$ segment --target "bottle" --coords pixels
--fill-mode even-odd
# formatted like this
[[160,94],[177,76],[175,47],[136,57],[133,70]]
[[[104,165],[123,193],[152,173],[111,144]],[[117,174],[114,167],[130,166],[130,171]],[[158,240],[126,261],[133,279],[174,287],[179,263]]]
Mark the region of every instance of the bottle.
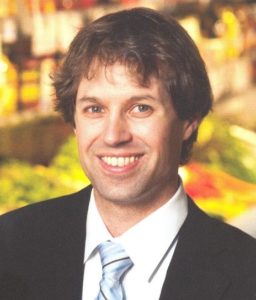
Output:
[[7,56],[2,52],[2,47],[0,41],[0,116],[3,115],[7,115],[16,111],[17,107],[17,72],[15,68],[11,63]]
[[24,58],[21,65],[20,76],[19,99],[22,111],[23,110],[31,109],[33,108],[34,109],[39,107],[40,91],[40,62],[36,59],[32,57],[27,57],[29,58]]

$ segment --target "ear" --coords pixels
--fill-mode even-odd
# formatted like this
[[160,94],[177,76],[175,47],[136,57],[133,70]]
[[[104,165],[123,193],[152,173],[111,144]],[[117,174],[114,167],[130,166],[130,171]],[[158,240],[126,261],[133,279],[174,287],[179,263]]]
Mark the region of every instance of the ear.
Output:
[[76,125],[76,119],[74,114],[72,124],[73,131],[75,135],[77,134]]
[[184,141],[190,138],[194,131],[195,132],[198,128],[200,123],[200,119],[195,119],[193,120],[188,120],[184,122],[184,128],[183,137],[183,141]]

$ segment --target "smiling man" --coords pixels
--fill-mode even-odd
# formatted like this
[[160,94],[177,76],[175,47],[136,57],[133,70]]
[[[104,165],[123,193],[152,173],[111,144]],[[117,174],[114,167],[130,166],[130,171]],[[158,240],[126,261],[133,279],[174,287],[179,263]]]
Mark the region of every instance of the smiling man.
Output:
[[0,298],[6,299],[115,300],[172,300],[226,300],[256,299],[256,241],[241,231],[209,217],[198,208],[185,192],[178,171],[179,166],[187,162],[201,121],[212,107],[212,94],[205,66],[195,45],[183,28],[171,18],[166,18],[154,10],[137,8],[107,15],[82,28],[74,39],[64,61],[54,78],[54,85],[56,92],[56,108],[73,127],[77,140],[81,164],[92,185],[74,194],[24,208],[0,217]]
[[109,66],[102,66],[96,61],[95,66],[96,70],[90,79],[83,78],[79,85],[76,99],[75,120],[75,132],[77,137],[81,163],[86,173],[93,185],[96,204],[105,224],[112,235],[116,236],[121,234],[164,204],[177,191],[179,183],[178,170],[182,142],[190,137],[193,131],[197,128],[198,120],[186,121],[179,119],[170,100],[169,96],[160,80],[153,75],[149,77],[147,85],[141,86],[138,82],[138,78],[124,65],[117,62]]

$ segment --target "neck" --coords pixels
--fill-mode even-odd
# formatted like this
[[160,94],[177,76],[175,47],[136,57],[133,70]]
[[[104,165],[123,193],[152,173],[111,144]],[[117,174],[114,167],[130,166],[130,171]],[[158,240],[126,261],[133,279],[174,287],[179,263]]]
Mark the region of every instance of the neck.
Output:
[[177,185],[174,190],[170,190],[166,193],[158,196],[154,199],[137,201],[132,203],[118,203],[110,200],[102,199],[100,195],[95,190],[95,200],[97,208],[100,214],[105,225],[110,233],[113,237],[117,237],[121,235],[155,211],[163,205],[174,195],[177,190]]
[[143,219],[151,213],[153,212],[153,210],[149,208],[146,211],[145,209],[141,210],[139,208],[133,207],[128,207],[124,208],[122,204],[122,206],[112,205],[108,205],[108,206],[103,208],[102,206],[98,207],[99,212],[102,218],[105,225],[110,233],[113,237],[117,237],[121,235]]

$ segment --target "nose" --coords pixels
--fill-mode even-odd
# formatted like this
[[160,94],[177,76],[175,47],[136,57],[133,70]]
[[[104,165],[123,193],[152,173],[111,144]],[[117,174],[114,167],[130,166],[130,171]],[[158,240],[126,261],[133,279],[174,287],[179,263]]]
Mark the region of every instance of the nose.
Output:
[[132,135],[129,128],[129,125],[125,116],[121,114],[114,113],[114,114],[108,116],[104,125],[105,125],[105,129],[103,135],[104,142],[109,146],[117,146],[130,142],[132,138]]

